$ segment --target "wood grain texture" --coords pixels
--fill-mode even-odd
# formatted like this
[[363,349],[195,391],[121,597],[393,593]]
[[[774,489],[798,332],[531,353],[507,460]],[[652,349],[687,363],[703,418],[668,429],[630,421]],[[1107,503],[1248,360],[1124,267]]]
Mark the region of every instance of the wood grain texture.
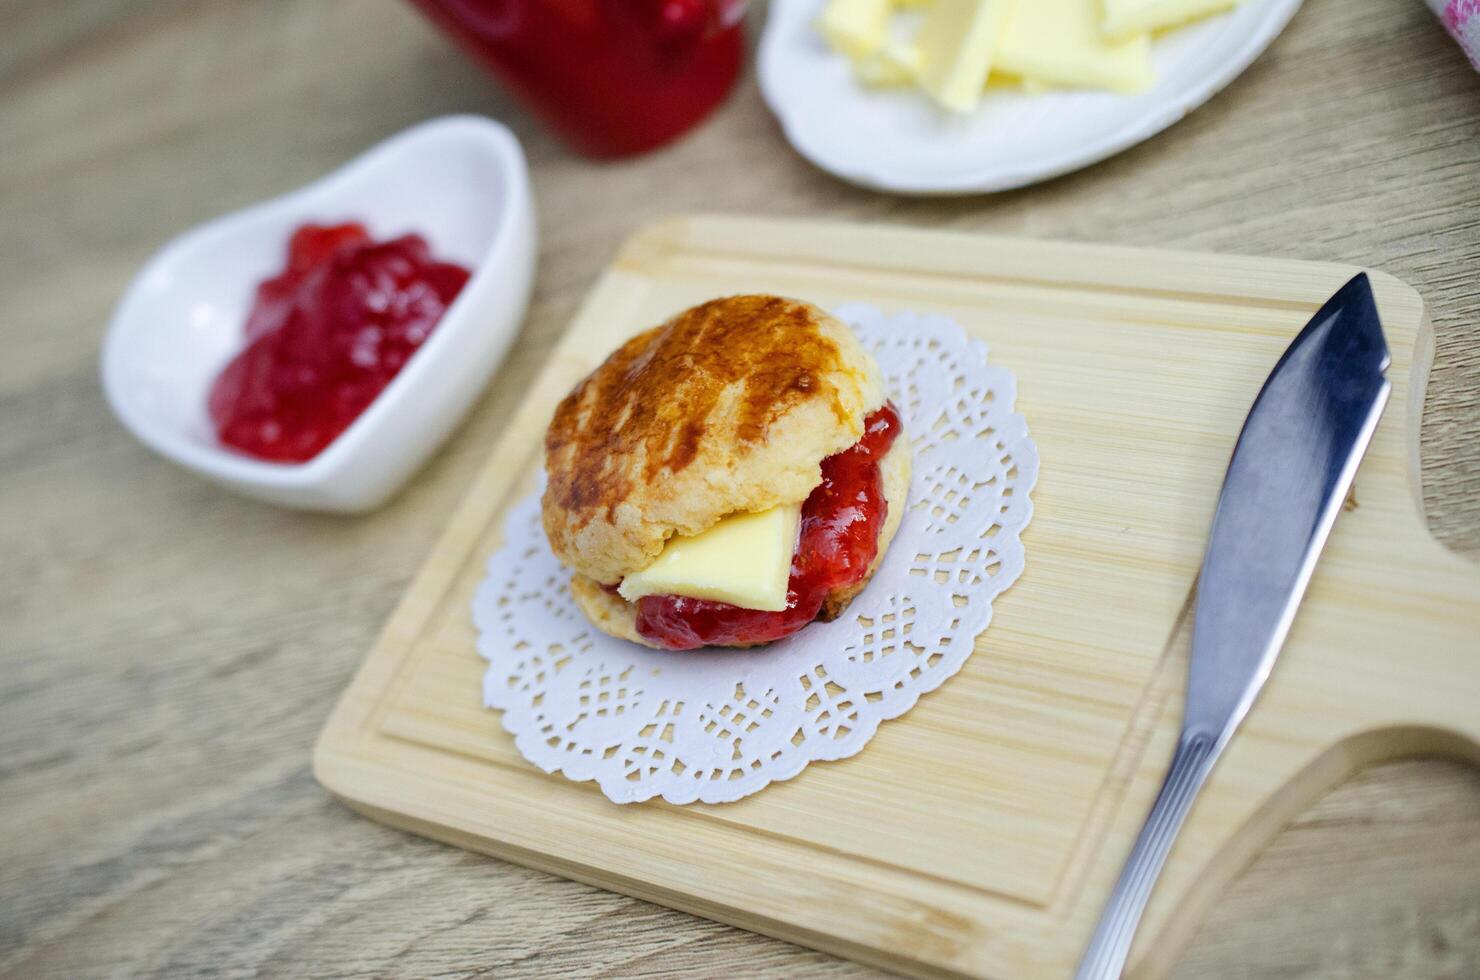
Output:
[[[668,212],[698,208],[856,218],[1026,235],[1320,259],[1383,267],[1417,286],[1427,300],[1439,346],[1423,431],[1427,504],[1436,533],[1455,548],[1480,553],[1480,190],[1480,82],[1419,2],[1353,5],[1312,0],[1265,56],[1213,102],[1154,140],[1088,171],[1001,197],[910,202],[851,189],[812,169],[786,149],[748,78],[716,117],[677,147],[635,161],[601,165],[572,158],[503,99],[403,5],[361,0],[227,3],[3,0],[0,52],[0,530],[0,976],[690,975],[867,976],[871,971],[826,956],[409,837],[349,814],[312,783],[306,763],[315,732],[599,270],[633,229]],[[95,374],[98,343],[108,311],[132,273],[167,237],[221,211],[297,186],[406,124],[450,110],[483,112],[513,124],[531,156],[543,238],[535,301],[518,346],[463,429],[409,491],[375,516],[357,521],[287,514],[233,498],[170,468],[130,441],[107,414]],[[1247,872],[1202,928],[1176,972],[1177,977],[1470,977],[1480,973],[1480,779],[1471,768],[1421,761],[1384,766],[1342,786],[1296,821]]]

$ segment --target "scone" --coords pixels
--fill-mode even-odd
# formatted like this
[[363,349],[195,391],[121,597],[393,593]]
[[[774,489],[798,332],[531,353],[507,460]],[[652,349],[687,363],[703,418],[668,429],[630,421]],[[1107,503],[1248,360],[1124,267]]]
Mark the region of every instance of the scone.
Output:
[[758,645],[791,634],[815,619],[837,617],[875,571],[898,526],[908,496],[910,453],[898,416],[885,397],[879,367],[846,325],[812,304],[771,295],[719,298],[683,312],[625,343],[560,402],[546,436],[547,487],[542,502],[544,527],[554,553],[574,572],[571,588],[577,603],[592,623],[607,633],[663,649]]

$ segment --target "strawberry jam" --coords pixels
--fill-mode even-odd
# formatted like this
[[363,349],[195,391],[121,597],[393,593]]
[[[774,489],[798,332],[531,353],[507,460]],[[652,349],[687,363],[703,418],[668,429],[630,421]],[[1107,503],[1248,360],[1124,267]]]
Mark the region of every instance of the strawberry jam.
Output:
[[215,379],[207,406],[221,442],[261,460],[301,463],[316,456],[369,406],[427,338],[470,276],[465,268],[433,259],[426,241],[415,234],[375,243],[359,223],[334,226],[304,225],[291,238],[285,271],[260,283],[244,329],[247,344]]
[[791,567],[786,610],[756,611],[720,602],[671,595],[643,597],[637,601],[637,630],[642,637],[667,649],[684,650],[710,645],[760,644],[788,636],[814,620],[830,592],[856,584],[865,577],[877,553],[879,538],[888,510],[879,463],[900,432],[900,420],[892,404],[887,403],[867,417],[864,436],[849,449],[822,460],[822,480],[803,504],[798,547]]

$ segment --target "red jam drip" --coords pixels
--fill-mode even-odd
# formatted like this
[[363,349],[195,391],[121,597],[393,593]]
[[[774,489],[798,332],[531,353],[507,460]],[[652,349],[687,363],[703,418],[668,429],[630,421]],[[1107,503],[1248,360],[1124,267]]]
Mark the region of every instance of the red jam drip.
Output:
[[803,504],[799,540],[790,575],[785,611],[755,611],[720,602],[670,595],[645,597],[637,601],[637,631],[642,637],[669,650],[685,650],[710,645],[754,644],[776,640],[796,632],[816,618],[826,597],[836,589],[854,585],[864,578],[877,553],[879,536],[888,511],[879,463],[900,432],[900,420],[892,404],[888,403],[868,416],[863,437],[849,449],[822,460],[822,481]]
[[385,388],[427,338],[470,276],[465,268],[433,259],[425,239],[414,234],[376,243],[359,223],[334,226],[304,225],[291,236],[286,270],[259,284],[245,327],[247,345],[217,377],[209,394],[208,409],[221,442],[257,458],[278,462],[304,462],[314,457],[350,425]]

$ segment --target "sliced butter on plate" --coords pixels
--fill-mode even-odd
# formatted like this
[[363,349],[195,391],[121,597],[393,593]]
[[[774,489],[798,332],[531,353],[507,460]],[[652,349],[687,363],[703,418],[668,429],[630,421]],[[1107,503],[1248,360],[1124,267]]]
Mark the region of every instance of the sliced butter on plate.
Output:
[[630,603],[649,595],[675,595],[718,601],[753,610],[776,611],[785,610],[792,560],[797,547],[801,504],[782,505],[763,512],[730,515],[699,535],[671,538],[659,556],[648,568],[624,578],[617,592]]
[[1149,88],[1156,80],[1150,57],[1150,39],[1144,32],[1109,42],[1101,33],[1098,14],[1101,0],[1022,0],[1007,23],[993,67],[1039,85],[1066,88],[1103,88],[1129,94]]
[[920,49],[916,44],[890,37],[876,50],[854,61],[855,73],[860,81],[872,87],[893,87],[913,85],[918,79],[921,63]]
[[893,9],[892,0],[829,0],[817,22],[817,28],[831,47],[853,59],[863,58],[883,45],[888,35],[888,25]]
[[1142,32],[1153,32],[1175,27],[1207,16],[1234,8],[1240,0],[1103,0],[1104,15],[1101,24],[1102,33],[1108,38],[1119,39]]
[[974,109],[980,100],[997,48],[1015,6],[1031,7],[1040,0],[1024,0],[1020,5],[1013,0],[936,0],[928,7],[916,41],[920,55],[919,81],[921,86],[941,105],[955,112],[966,113]]

